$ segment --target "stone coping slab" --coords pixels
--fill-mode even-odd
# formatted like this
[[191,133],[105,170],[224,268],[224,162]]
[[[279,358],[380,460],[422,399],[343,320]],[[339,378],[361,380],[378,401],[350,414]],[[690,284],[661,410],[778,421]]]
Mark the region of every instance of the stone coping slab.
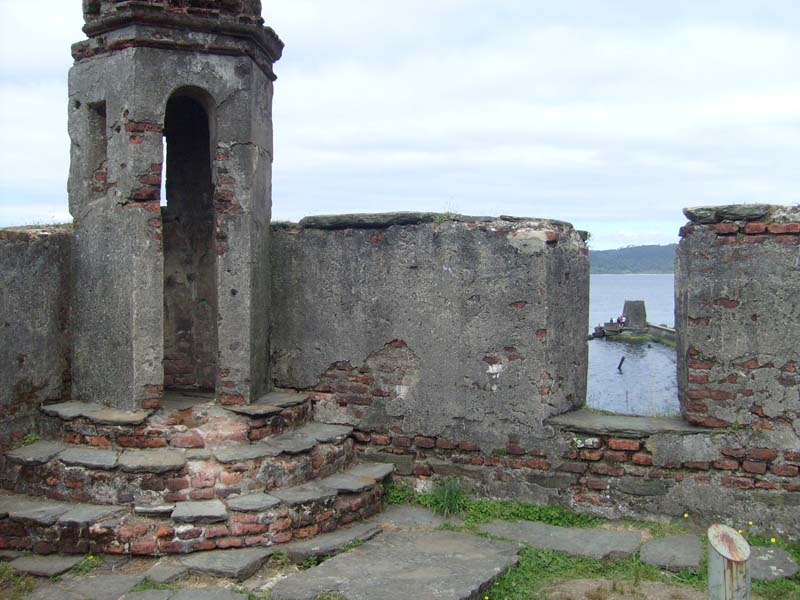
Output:
[[119,455],[118,451],[89,448],[77,448],[68,448],[64,450],[58,455],[58,459],[66,465],[86,467],[101,470],[111,470],[115,468],[117,464]]
[[331,498],[337,496],[337,491],[333,489],[324,487],[316,482],[312,482],[296,486],[282,488],[272,491],[272,494],[283,502],[290,506],[295,506],[314,502]]
[[96,505],[84,504],[70,505],[68,511],[58,518],[58,523],[63,524],[82,524],[80,525],[92,524],[98,521],[127,512],[128,508],[123,506]]
[[120,455],[118,463],[121,470],[127,472],[137,473],[141,472],[152,473],[163,473],[178,470],[184,467],[186,462],[185,453],[179,450],[169,449],[139,450],[127,449]]
[[584,556],[599,560],[625,558],[634,553],[642,545],[642,534],[638,531],[612,531],[600,528],[587,529],[559,527],[538,522],[526,521],[512,522],[496,520],[480,526],[481,531],[488,534],[521,542],[533,547],[560,551],[576,556]]
[[64,450],[64,445],[58,442],[46,441],[39,441],[7,452],[6,456],[11,462],[26,465],[39,465],[47,463],[62,451]]
[[701,565],[703,552],[701,541],[696,535],[686,534],[669,536],[651,540],[644,544],[640,551],[640,560],[645,563],[672,570],[690,569],[695,570]]
[[360,477],[366,477],[374,479],[376,481],[381,481],[383,480],[395,471],[395,465],[390,463],[379,463],[366,462],[362,463],[357,463],[347,471],[349,474]]
[[350,551],[331,558],[318,566],[280,581],[274,587],[270,596],[271,600],[312,600],[321,593],[339,594],[348,600],[407,600],[411,598],[424,598],[428,600],[464,600],[474,597],[489,586],[493,579],[518,562],[518,545],[511,543],[493,540],[458,532],[442,531],[386,533]]
[[264,403],[255,403],[257,404],[243,405],[232,405],[223,407],[227,410],[234,413],[251,417],[264,417],[278,414],[284,410],[282,407]]
[[50,526],[57,522],[60,517],[69,512],[72,507],[70,504],[52,501],[44,501],[26,496],[15,496],[12,502],[5,504],[9,519],[16,520],[30,521],[41,525]]
[[345,527],[341,527],[330,533],[325,533],[310,539],[292,542],[282,545],[280,549],[285,552],[291,561],[295,563],[302,563],[311,556],[322,557],[328,557],[339,553],[349,544],[356,542],[365,542],[373,538],[382,532],[382,528],[378,525],[367,523],[361,523],[356,525]]
[[228,499],[227,502],[228,507],[232,510],[240,512],[262,512],[271,509],[278,505],[281,501],[277,498],[269,494],[263,493],[255,493]]
[[304,394],[291,393],[285,392],[271,392],[264,395],[259,398],[257,404],[267,404],[282,408],[287,408],[304,403],[308,398],[308,396]]
[[85,418],[97,424],[114,425],[138,425],[144,423],[153,412],[149,410],[125,411],[94,403],[70,402],[40,406],[40,408],[45,414],[58,417],[64,420],[70,420],[81,417]]
[[228,516],[226,506],[219,500],[215,499],[211,500],[189,501],[176,503],[175,508],[172,512],[171,517],[175,522],[190,523],[212,523],[227,520]]
[[319,485],[328,488],[334,489],[339,492],[350,493],[359,493],[375,485],[376,480],[368,477],[361,477],[353,475],[349,473],[338,473],[324,478],[318,481]]
[[311,422],[302,427],[305,433],[313,437],[318,441],[324,443],[337,441],[352,434],[353,428],[349,426],[322,423],[320,422]]
[[557,426],[565,430],[600,435],[616,435],[641,438],[660,433],[695,434],[709,434],[712,430],[688,424],[678,417],[648,417],[621,415],[611,415],[599,413],[586,409],[581,409],[546,419],[548,424]]

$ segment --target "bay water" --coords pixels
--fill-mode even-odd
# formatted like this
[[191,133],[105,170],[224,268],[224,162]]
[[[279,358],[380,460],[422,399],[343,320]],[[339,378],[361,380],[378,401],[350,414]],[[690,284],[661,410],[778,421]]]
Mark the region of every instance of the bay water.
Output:
[[[616,413],[655,416],[678,415],[677,368],[676,352],[673,348],[657,343],[633,344],[602,339],[589,340],[589,362],[587,406]],[[645,300],[648,322],[674,327],[674,276],[670,274],[598,274],[590,276],[590,333],[596,325],[620,316],[625,300]],[[625,360],[620,371],[617,367],[623,356]]]

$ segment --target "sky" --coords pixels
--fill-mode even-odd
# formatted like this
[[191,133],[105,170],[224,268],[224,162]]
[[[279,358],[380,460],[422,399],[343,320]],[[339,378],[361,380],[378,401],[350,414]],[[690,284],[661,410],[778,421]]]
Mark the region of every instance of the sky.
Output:
[[[669,0],[403,0],[264,0],[264,17],[287,44],[282,59],[275,65],[273,219],[297,221],[305,215],[356,212],[427,211],[482,215],[510,215],[562,219],[592,233],[592,249],[676,242],[684,206],[756,202],[800,204],[800,3],[795,0]],[[0,0],[0,226],[70,221],[65,192],[70,150],[66,129],[66,76],[71,63],[70,44],[83,38],[80,0]]]

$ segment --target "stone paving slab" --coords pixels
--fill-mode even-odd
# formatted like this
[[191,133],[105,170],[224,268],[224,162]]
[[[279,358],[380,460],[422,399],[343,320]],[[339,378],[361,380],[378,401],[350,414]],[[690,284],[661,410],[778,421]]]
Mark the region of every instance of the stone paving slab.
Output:
[[244,405],[236,405],[224,406],[225,409],[235,413],[251,417],[266,417],[278,414],[284,410],[284,408],[270,404],[262,403],[254,403],[256,404]]
[[292,430],[268,439],[264,443],[280,450],[280,453],[293,454],[299,454],[311,450],[317,443],[317,439],[309,435],[302,429]]
[[64,445],[58,442],[46,441],[39,441],[32,444],[21,447],[7,452],[6,456],[11,462],[26,465],[39,465],[47,463],[62,451],[64,450]]
[[322,592],[337,593],[350,600],[407,600],[411,598],[423,598],[427,600],[464,600],[474,598],[490,584],[492,580],[518,561],[516,544],[491,540],[463,533],[443,531],[386,533],[350,551],[325,561],[322,565],[292,576],[277,583],[270,594],[270,600],[312,600]]
[[293,506],[310,503],[328,498],[336,497],[337,491],[323,486],[313,482],[300,485],[273,490],[272,494],[288,505]]
[[71,466],[79,466],[102,470],[111,470],[115,468],[117,464],[119,454],[115,451],[109,450],[86,448],[67,448],[58,455],[58,459],[65,464]]
[[64,420],[71,420],[80,417],[85,417],[89,414],[96,412],[103,409],[103,405],[100,404],[72,401],[57,404],[43,405],[39,408],[45,414],[58,417]]
[[115,575],[80,575],[62,579],[57,585],[57,589],[64,595],[45,595],[42,600],[84,600],[88,599],[97,600],[116,600],[139,583],[144,580],[144,575]]
[[213,587],[208,587],[204,588],[197,588],[180,590],[169,600],[247,600],[247,594],[232,591],[225,588]]
[[645,563],[672,570],[690,569],[695,570],[701,565],[703,552],[700,539],[696,535],[688,534],[684,535],[676,535],[650,540],[642,546],[640,552],[640,560]]
[[123,451],[119,458],[119,466],[122,471],[136,473],[144,472],[149,473],[161,473],[178,470],[184,467],[186,462],[184,453],[177,450],[168,449],[146,450],[129,450]]
[[281,500],[271,495],[264,493],[256,493],[229,499],[226,503],[231,510],[242,512],[261,512],[275,507],[280,504]]
[[262,396],[258,399],[258,403],[263,403],[285,408],[301,404],[307,400],[308,396],[301,394],[294,394],[282,392],[272,392]]
[[235,446],[222,447],[213,450],[212,453],[217,460],[222,463],[230,463],[261,458],[278,456],[281,452],[280,448],[267,443],[257,443],[253,444],[242,444]]
[[95,423],[107,425],[138,425],[144,423],[151,414],[150,410],[131,411],[127,411],[111,408],[103,408],[99,410],[88,414],[85,416]]
[[181,563],[192,572],[230,578],[241,581],[249,577],[258,570],[267,558],[275,551],[271,548],[246,548],[241,549],[217,550],[193,554],[181,559]]
[[353,428],[348,426],[329,424],[318,422],[311,422],[303,426],[303,431],[308,435],[312,436],[320,442],[333,442],[349,436],[352,432]]
[[338,473],[319,480],[317,481],[321,486],[334,489],[340,492],[353,493],[359,493],[375,485],[376,481],[372,478],[355,476],[349,473]]
[[357,541],[366,542],[382,532],[382,528],[378,525],[366,523],[362,523],[349,527],[341,527],[330,533],[322,534],[307,540],[292,542],[280,546],[280,550],[286,552],[290,560],[295,563],[301,563],[311,556],[326,557],[338,554],[349,544]]
[[144,574],[147,579],[158,584],[169,584],[185,576],[189,571],[188,567],[181,564],[161,561],[149,569]]
[[349,474],[361,477],[368,477],[373,479],[376,481],[381,481],[394,472],[395,468],[394,464],[388,463],[358,463],[348,470]]
[[215,499],[213,500],[178,502],[170,517],[175,521],[183,523],[212,523],[227,520],[228,516],[225,505],[219,500]]
[[82,556],[31,555],[21,557],[11,561],[10,565],[16,572],[42,577],[52,577],[60,575],[68,571],[82,560]]
[[24,496],[17,497],[14,503],[7,505],[9,518],[13,520],[25,520],[44,525],[49,526],[55,523],[59,518],[70,510],[71,506],[65,503],[42,501]]
[[91,524],[106,518],[127,512],[127,507],[121,506],[100,505],[79,504],[75,505],[70,505],[69,510],[58,518],[58,522],[64,524],[72,523],[81,524]]
[[147,591],[134,592],[130,592],[121,597],[120,600],[169,600],[170,598],[175,592],[174,590],[145,590]]
[[612,531],[599,528],[587,529],[558,527],[537,522],[527,521],[511,522],[496,520],[480,526],[480,530],[489,534],[522,542],[534,547],[562,551],[572,555],[585,556],[596,559],[614,559],[628,557],[642,545],[642,534],[637,531]]
[[791,577],[798,573],[798,565],[787,551],[781,548],[776,548],[752,546],[751,548],[750,569],[751,579],[761,581],[769,581],[777,579]]

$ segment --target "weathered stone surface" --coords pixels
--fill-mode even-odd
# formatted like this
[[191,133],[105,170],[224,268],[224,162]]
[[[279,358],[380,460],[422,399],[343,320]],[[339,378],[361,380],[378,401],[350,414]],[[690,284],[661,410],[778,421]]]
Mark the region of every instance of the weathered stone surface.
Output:
[[178,502],[173,511],[171,517],[175,522],[202,523],[210,523],[227,520],[228,516],[225,505],[221,501],[216,500]]
[[226,406],[225,408],[230,411],[239,414],[252,417],[264,417],[279,414],[284,408],[264,403],[255,403],[257,404],[243,405],[236,405]]
[[298,405],[308,400],[308,396],[301,394],[281,392],[271,392],[260,397],[258,403],[276,406],[282,408],[286,408]]
[[62,556],[52,555],[44,556],[33,555],[29,556],[24,556],[12,561],[10,565],[15,571],[41,577],[53,577],[64,573],[69,570],[82,560],[83,556]]
[[103,470],[110,470],[116,467],[118,459],[118,452],[111,450],[107,450],[75,447],[77,448],[69,448],[63,451],[58,455],[58,459],[66,465],[75,466],[79,466]]
[[336,490],[324,487],[314,482],[296,486],[281,488],[272,491],[272,494],[288,505],[293,506],[310,503],[334,497],[337,495]]
[[351,475],[359,477],[367,477],[379,482],[383,480],[394,472],[395,468],[393,464],[363,463],[357,463],[346,471]]
[[291,542],[280,546],[280,550],[286,552],[291,562],[301,563],[311,556],[326,557],[340,553],[344,547],[354,542],[366,542],[382,532],[381,527],[373,524],[361,523],[350,527],[341,527],[332,532],[319,535],[307,540]]
[[193,554],[181,559],[182,564],[192,571],[198,573],[232,578],[240,581],[247,578],[253,574],[273,552],[273,549],[261,548],[248,548],[242,549],[218,550]]
[[317,443],[316,438],[309,435],[302,429],[289,431],[269,439],[263,443],[279,450],[279,453],[296,454],[306,452],[313,448]]
[[283,449],[270,442],[260,442],[262,443],[245,444],[241,444],[233,446],[223,447],[212,450],[213,454],[218,461],[222,463],[232,463],[247,460],[278,456]]
[[636,477],[622,477],[617,481],[615,488],[627,494],[635,496],[661,496],[668,493],[672,483],[661,479],[651,479]]
[[281,501],[275,497],[265,493],[255,493],[228,499],[227,504],[230,509],[242,512],[263,512],[278,505]]
[[111,408],[103,408],[103,409],[87,414],[86,417],[95,423],[109,425],[137,425],[145,422],[151,413],[150,411],[128,411]]
[[98,411],[103,408],[102,404],[82,402],[71,401],[67,402],[40,406],[41,411],[48,415],[58,417],[64,420],[71,420],[78,417],[85,417],[90,414]]
[[318,441],[323,443],[330,442],[334,442],[344,438],[351,434],[353,429],[352,427],[315,422],[311,422],[301,428],[305,434],[314,438]]
[[24,520],[48,526],[53,524],[63,515],[71,509],[71,505],[64,503],[43,501],[20,496],[16,497],[14,501],[6,506],[9,518],[13,520]]
[[432,600],[465,600],[473,598],[495,578],[517,562],[518,547],[514,544],[491,540],[456,532],[437,531],[433,532],[415,532],[387,533],[348,552],[337,556],[314,568],[278,582],[269,597],[275,600],[312,600],[322,592],[338,594],[350,600],[406,600],[410,598],[424,598]]
[[695,570],[701,565],[703,553],[700,539],[694,535],[676,535],[659,538],[649,541],[642,546],[640,552],[640,560],[645,563],[672,570],[690,569]]
[[185,576],[190,571],[187,567],[179,563],[161,561],[143,573],[145,577],[151,581],[158,584],[169,584]]
[[374,522],[379,523],[385,527],[404,529],[434,529],[444,524],[446,520],[425,507],[413,505],[391,505],[370,520]]
[[247,600],[247,594],[232,591],[226,588],[216,587],[204,587],[202,588],[182,589],[175,593],[170,600]]
[[64,576],[59,582],[39,588],[25,600],[51,600],[55,599],[72,600],[83,600],[91,598],[93,600],[117,600],[124,594],[144,579],[144,574],[131,575],[99,574]]
[[798,566],[790,554],[782,548],[776,548],[751,546],[750,571],[751,579],[759,581],[769,581],[782,578],[792,577],[798,573]]
[[38,408],[43,402],[54,401],[64,396],[68,380],[69,366],[69,340],[68,336],[69,290],[71,259],[71,228],[63,226],[31,229],[0,230],[0,353],[0,415],[0,438],[7,442],[13,433],[20,436],[37,430]]
[[58,518],[58,522],[65,524],[72,523],[84,525],[91,524],[109,517],[123,513],[129,510],[124,506],[114,506],[79,504],[70,506],[69,510]]
[[388,213],[364,214],[316,215],[305,217],[298,223],[301,227],[318,229],[379,228],[386,228],[398,225],[415,225],[423,223],[432,223],[441,213],[405,212],[390,212]]
[[24,554],[22,551],[10,550],[0,550],[0,561],[10,561],[20,557]]
[[361,477],[346,473],[338,473],[318,481],[319,485],[342,492],[349,493],[357,493],[365,490],[375,485],[376,481],[372,478],[366,477]]
[[481,531],[497,536],[523,542],[537,548],[543,548],[556,550],[579,556],[585,556],[596,559],[614,559],[628,557],[639,548],[642,542],[641,532],[636,531],[612,531],[599,528],[587,529],[558,527],[536,522],[525,521],[513,522],[495,520],[480,527]]
[[64,447],[62,443],[47,441],[39,441],[32,444],[21,447],[6,453],[7,459],[15,463],[27,465],[40,465],[48,462],[62,451]]
[[702,428],[690,425],[678,417],[648,417],[602,414],[586,409],[582,409],[549,418],[547,422],[560,427],[566,431],[570,431],[600,435],[617,435],[629,437],[645,437],[658,433],[692,434],[708,431]]
[[[542,421],[557,412],[578,408],[585,395],[588,265],[581,236],[566,224],[537,219],[476,221],[451,220],[386,227],[393,217],[381,217],[382,222],[347,229],[347,235],[316,228],[273,228],[271,237],[273,294],[272,376],[278,386],[299,389],[332,383],[332,398],[315,403],[316,420],[352,426],[363,431],[386,432],[401,427],[403,434],[441,437],[472,443],[487,451],[505,447],[509,436],[517,436],[521,445],[528,448],[551,431]],[[354,227],[349,216],[328,226]],[[347,294],[318,294],[319,290],[347,290]],[[547,403],[530,401],[547,392]],[[539,385],[551,378],[559,385]]]
[[120,600],[169,600],[174,593],[174,590],[145,590],[147,591],[130,592],[121,597]]
[[175,508],[175,504],[155,504],[153,505],[135,505],[134,510],[135,514],[156,516],[170,515]]
[[161,473],[178,470],[184,467],[186,462],[184,453],[177,450],[166,449],[148,450],[129,450],[123,451],[119,458],[119,466],[122,471],[137,473],[141,472],[156,473]]
[[724,220],[734,220],[755,221],[765,216],[770,211],[771,205],[759,204],[704,206],[683,208],[683,213],[690,221],[700,224],[709,224],[718,223]]
[[388,464],[394,467],[397,475],[411,475],[413,466],[413,456],[407,454],[403,455],[371,450],[364,453],[364,457],[369,460],[375,462],[380,462]]

